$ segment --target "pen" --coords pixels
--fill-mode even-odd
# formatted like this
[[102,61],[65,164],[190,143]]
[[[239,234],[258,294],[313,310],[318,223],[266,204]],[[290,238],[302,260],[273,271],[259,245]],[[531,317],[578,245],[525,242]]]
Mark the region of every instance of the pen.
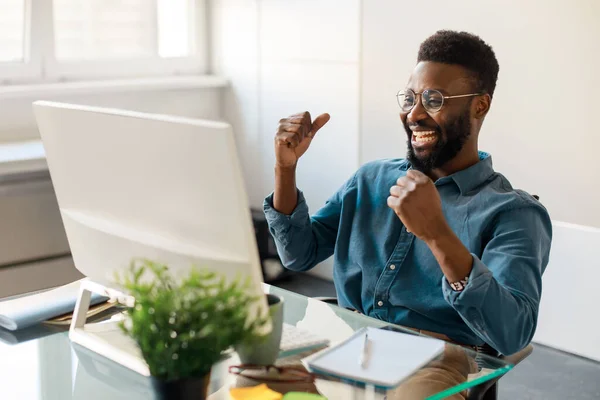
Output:
[[368,348],[368,333],[365,333],[364,340],[362,348],[359,359],[359,365],[363,368],[365,368],[366,362],[367,364]]

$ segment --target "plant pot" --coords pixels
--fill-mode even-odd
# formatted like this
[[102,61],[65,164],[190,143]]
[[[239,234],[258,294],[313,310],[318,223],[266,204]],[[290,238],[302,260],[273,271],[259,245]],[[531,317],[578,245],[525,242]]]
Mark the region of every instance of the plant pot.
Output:
[[152,383],[156,396],[156,400],[206,400],[208,397],[208,389],[210,381],[210,373],[202,377],[188,378],[179,380],[165,381],[154,378],[152,379]]

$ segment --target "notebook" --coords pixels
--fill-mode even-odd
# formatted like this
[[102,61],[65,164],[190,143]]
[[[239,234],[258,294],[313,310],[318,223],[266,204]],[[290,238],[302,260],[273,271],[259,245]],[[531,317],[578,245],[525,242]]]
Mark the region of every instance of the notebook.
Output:
[[[351,380],[356,382],[372,384],[378,387],[389,389],[396,387],[409,376],[442,353],[446,343],[436,339],[374,328],[363,328],[341,343],[311,356],[304,360],[309,370],[318,373]],[[365,343],[365,334],[367,334],[368,339]],[[362,351],[366,343],[366,352]]]
[[[71,312],[73,312],[80,289],[80,281],[76,281],[54,289],[45,291],[6,300],[0,302],[0,327],[13,331],[23,329],[61,315]],[[91,304],[94,305],[107,300],[107,298],[93,292],[91,299]]]

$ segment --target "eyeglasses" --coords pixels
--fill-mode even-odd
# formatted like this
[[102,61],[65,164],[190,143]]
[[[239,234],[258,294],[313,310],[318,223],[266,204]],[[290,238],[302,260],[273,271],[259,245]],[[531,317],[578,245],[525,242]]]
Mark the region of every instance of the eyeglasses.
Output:
[[279,367],[272,365],[265,366],[249,364],[244,364],[240,365],[234,365],[229,367],[229,373],[260,381],[274,382],[291,383],[301,382],[314,383],[315,379],[315,375],[309,372],[303,366],[291,366]]
[[421,93],[417,93],[410,89],[405,90],[407,91],[399,91],[397,94],[397,100],[400,107],[403,112],[409,112],[416,104],[418,95],[420,95],[423,107],[430,112],[437,112],[443,107],[445,99],[461,98],[481,95],[482,93],[475,93],[450,96],[445,96],[437,90],[433,89],[426,89]]

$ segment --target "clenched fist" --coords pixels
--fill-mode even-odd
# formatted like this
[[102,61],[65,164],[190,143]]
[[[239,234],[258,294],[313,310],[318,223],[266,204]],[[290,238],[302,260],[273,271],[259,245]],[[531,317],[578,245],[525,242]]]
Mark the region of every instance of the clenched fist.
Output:
[[387,200],[387,204],[396,213],[407,229],[419,238],[426,242],[437,238],[441,235],[447,234],[449,228],[442,210],[441,200],[437,189],[431,179],[421,172],[414,170],[409,170],[405,176],[398,179],[395,185],[390,188],[390,195]]
[[299,158],[305,153],[318,130],[324,126],[330,120],[330,115],[326,113],[320,115],[312,122],[310,112],[304,112],[289,116],[280,120],[278,129],[275,138],[275,150],[277,166],[285,168],[294,167],[297,163]]

